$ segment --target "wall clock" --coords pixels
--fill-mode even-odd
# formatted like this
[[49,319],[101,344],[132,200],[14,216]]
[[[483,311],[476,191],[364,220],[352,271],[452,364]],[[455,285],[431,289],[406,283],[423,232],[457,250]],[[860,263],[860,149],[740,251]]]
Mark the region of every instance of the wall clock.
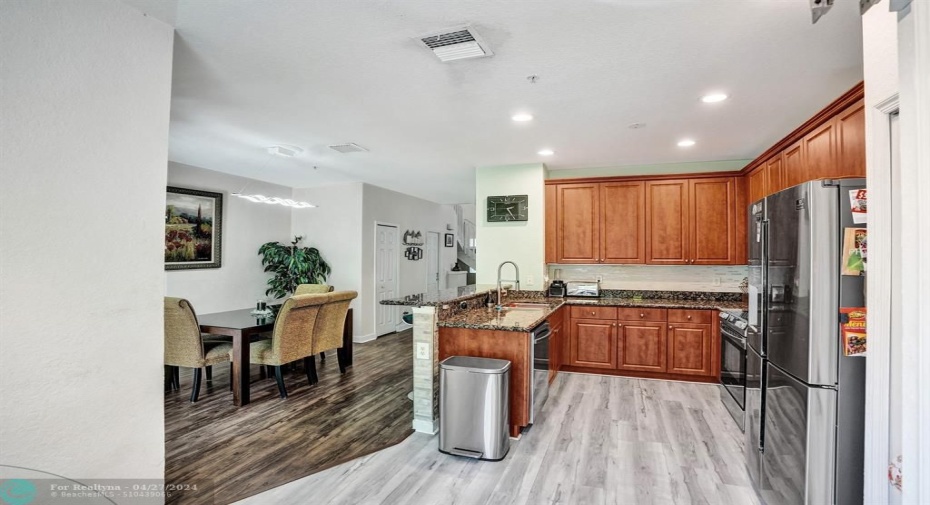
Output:
[[528,195],[510,195],[508,196],[491,196],[487,197],[487,222],[528,221]]

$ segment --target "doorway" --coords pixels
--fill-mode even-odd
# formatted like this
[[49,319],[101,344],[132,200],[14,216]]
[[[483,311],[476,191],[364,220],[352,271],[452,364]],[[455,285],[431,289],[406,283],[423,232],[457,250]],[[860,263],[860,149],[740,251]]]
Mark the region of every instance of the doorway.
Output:
[[398,226],[377,223],[376,228],[375,289],[376,293],[376,337],[394,332],[397,324],[397,307],[389,305],[381,305],[381,301],[397,297],[398,287],[398,279],[397,275],[399,258],[398,241]]
[[427,278],[426,292],[437,292],[440,288],[440,268],[439,261],[441,256],[439,251],[440,243],[440,234],[436,232],[427,232],[427,250],[426,254],[427,264]]

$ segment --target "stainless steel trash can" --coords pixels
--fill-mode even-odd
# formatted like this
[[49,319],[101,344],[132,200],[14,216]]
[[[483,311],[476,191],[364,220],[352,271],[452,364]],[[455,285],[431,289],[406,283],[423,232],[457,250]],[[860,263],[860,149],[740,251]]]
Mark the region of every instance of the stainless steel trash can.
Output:
[[509,383],[511,362],[506,360],[460,356],[452,356],[440,362],[440,419],[439,450],[443,453],[486,460],[499,461],[505,457],[509,449]]

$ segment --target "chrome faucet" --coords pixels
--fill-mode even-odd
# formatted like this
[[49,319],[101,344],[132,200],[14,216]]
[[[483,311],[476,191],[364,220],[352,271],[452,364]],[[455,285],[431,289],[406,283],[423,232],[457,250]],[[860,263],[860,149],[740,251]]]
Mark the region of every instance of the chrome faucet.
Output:
[[[497,274],[497,304],[496,308],[501,311],[502,305],[501,301],[502,295],[502,282],[515,282],[515,289],[520,290],[519,271],[518,265],[512,261],[504,261],[499,266]],[[508,280],[501,279],[502,268],[508,263],[514,266],[516,279]]]

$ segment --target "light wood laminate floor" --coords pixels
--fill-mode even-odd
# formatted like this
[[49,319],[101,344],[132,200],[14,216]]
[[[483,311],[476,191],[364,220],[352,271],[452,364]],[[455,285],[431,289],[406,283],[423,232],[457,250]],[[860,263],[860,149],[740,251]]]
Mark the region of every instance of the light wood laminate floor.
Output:
[[511,445],[509,455],[501,462],[484,462],[438,453],[438,437],[416,433],[398,445],[340,465],[239,502],[244,505],[305,503],[324,504],[653,504],[760,504],[752,489],[744,465],[742,434],[720,402],[718,388],[714,385],[576,374],[559,374],[537,424]]

